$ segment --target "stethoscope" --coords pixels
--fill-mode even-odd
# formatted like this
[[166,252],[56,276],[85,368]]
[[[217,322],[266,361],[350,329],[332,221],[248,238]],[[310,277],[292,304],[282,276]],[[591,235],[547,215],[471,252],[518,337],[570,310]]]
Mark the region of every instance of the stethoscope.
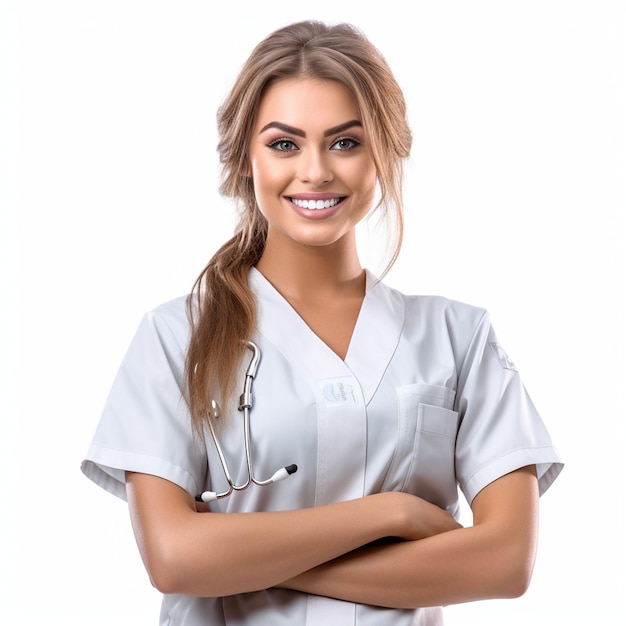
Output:
[[236,485],[232,478],[218,437],[212,420],[220,417],[219,403],[212,401],[213,417],[208,420],[209,428],[212,437],[228,484],[227,490],[223,492],[206,491],[195,497],[196,501],[209,502],[229,496],[235,491],[244,491],[253,483],[259,486],[265,486],[285,479],[297,471],[297,466],[293,464],[282,468],[277,471],[269,478],[265,480],[258,480],[254,475],[251,450],[250,419],[250,411],[252,407],[252,383],[258,368],[261,356],[260,350],[254,342],[246,341],[246,347],[252,351],[252,356],[246,371],[243,389],[239,403],[239,411],[243,411],[244,417],[244,444],[248,476],[247,480],[242,485]]

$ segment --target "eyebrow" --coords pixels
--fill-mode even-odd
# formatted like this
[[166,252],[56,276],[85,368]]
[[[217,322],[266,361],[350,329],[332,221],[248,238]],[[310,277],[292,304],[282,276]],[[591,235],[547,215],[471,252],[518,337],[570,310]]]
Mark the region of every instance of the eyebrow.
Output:
[[[305,138],[306,134],[303,130],[275,121],[273,121],[265,125],[259,132],[260,134],[271,128],[275,128],[287,133]],[[362,127],[362,123],[358,120],[352,120],[328,129],[324,131],[323,136],[326,137],[342,132],[354,126]]]

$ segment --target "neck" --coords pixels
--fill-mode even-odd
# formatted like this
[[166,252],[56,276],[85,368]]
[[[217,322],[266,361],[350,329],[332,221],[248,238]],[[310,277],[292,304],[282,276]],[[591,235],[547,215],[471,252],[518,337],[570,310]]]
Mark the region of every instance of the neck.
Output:
[[266,247],[256,267],[283,296],[296,300],[312,300],[322,297],[350,293],[364,293],[365,285],[365,275],[358,257],[354,236],[350,234],[340,241],[327,246],[302,246],[292,241],[278,241],[276,237],[268,236]]

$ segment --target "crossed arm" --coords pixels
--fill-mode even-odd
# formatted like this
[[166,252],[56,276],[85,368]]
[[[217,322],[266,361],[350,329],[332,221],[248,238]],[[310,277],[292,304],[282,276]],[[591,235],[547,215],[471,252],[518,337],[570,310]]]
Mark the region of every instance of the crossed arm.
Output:
[[[483,489],[472,502],[474,525],[462,529],[447,512],[411,494],[389,492],[319,507],[290,511],[254,513],[198,513],[193,498],[178,486],[153,475],[127,473],[127,492],[133,527],[142,558],[153,584],[164,593],[216,597],[274,587],[280,587],[362,603],[401,608],[450,604],[487,598],[520,596],[526,590],[533,568],[537,530],[538,492],[534,465],[506,474]],[[398,541],[379,543],[380,538],[395,537]]]

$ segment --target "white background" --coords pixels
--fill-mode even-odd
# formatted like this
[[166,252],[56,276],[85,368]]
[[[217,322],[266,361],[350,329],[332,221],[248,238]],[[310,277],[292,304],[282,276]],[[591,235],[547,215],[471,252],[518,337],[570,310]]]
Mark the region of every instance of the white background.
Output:
[[[17,0],[1,3],[0,25],[1,379],[2,611],[14,625],[156,625],[160,599],[148,582],[135,547],[124,504],[95,487],[78,471],[112,379],[142,313],[156,304],[186,292],[214,250],[232,232],[232,207],[216,193],[215,111],[253,44],[277,27],[302,18],[355,22],[383,52],[406,93],[415,140],[406,186],[407,231],[404,251],[387,282],[405,291],[442,294],[489,308],[503,344],[517,365],[567,464],[564,472],[543,499],[539,554],[531,590],[519,600],[482,602],[448,609],[448,625],[624,624],[624,564],[624,210],[625,10],[622,1],[386,1],[373,4],[359,1],[275,2]],[[382,264],[362,235],[364,262],[377,272]]]

